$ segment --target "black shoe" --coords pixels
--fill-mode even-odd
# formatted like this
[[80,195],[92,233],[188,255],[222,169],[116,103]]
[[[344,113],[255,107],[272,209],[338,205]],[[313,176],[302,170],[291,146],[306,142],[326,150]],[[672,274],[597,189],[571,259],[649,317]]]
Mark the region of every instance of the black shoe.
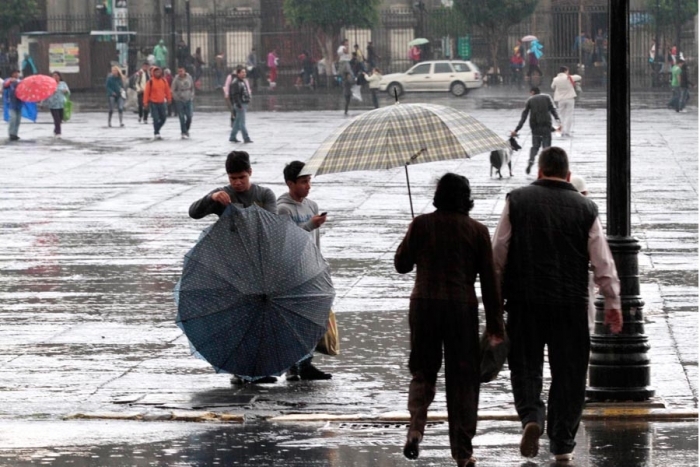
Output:
[[247,383],[247,381],[243,379],[238,376],[235,375],[231,377],[230,381],[231,385],[243,385]]
[[272,376],[268,376],[255,380],[250,383],[254,384],[270,384],[275,383],[277,382],[277,378]]
[[419,444],[423,438],[418,431],[412,431],[409,435],[403,449],[404,456],[408,459],[414,460],[419,457]]
[[248,140],[244,140],[244,143],[252,143],[254,142],[250,139],[246,139]]
[[287,371],[286,376],[286,380],[292,382],[299,381],[301,378],[299,374],[299,368],[296,364]]
[[238,143],[241,141],[235,138],[231,139],[230,137],[229,141],[232,142]]
[[304,366],[299,370],[298,374],[301,380],[330,380],[333,376],[320,370],[310,363]]
[[533,165],[533,162],[528,162],[528,164],[526,168],[526,174],[530,174],[532,165]]
[[10,135],[9,137],[10,141],[16,141],[20,139],[17,135]]

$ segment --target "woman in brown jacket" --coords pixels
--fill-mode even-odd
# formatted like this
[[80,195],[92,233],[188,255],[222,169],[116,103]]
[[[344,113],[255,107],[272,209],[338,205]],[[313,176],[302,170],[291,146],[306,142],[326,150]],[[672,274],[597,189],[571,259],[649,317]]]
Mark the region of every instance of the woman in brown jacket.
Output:
[[409,367],[412,377],[409,389],[408,407],[411,417],[404,455],[411,459],[417,458],[427,419],[428,408],[434,398],[437,375],[442,362],[442,350],[444,344],[446,397],[448,413],[449,435],[452,456],[460,467],[474,465],[472,442],[476,429],[480,378],[478,302],[474,287],[477,273],[480,278],[486,321],[486,330],[492,345],[501,341],[504,331],[501,301],[493,263],[490,235],[486,226],[468,217],[473,204],[468,178],[448,172],[438,182],[433,203],[437,210],[414,219],[395,255],[395,268],[400,273],[410,273],[415,265],[417,269],[415,285],[410,298],[409,320],[411,349]]

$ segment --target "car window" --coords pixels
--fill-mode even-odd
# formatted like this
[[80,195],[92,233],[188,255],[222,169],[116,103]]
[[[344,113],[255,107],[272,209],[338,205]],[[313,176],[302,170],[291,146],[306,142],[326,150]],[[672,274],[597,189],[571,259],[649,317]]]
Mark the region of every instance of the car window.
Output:
[[411,70],[413,74],[429,74],[431,65],[430,63],[426,63],[424,64],[420,64],[416,66]]
[[443,63],[445,62],[441,63],[437,63],[435,64],[434,73],[451,73],[454,71],[449,63]]
[[452,66],[453,66],[456,72],[467,72],[472,71],[469,65],[465,62],[452,62]]

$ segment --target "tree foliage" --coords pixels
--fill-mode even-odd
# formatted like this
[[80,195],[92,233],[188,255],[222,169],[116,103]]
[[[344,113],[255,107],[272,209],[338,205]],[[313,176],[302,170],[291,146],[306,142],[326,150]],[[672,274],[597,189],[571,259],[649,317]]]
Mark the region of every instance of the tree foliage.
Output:
[[36,0],[2,0],[0,7],[0,37],[5,38],[14,27],[20,27],[35,18],[39,11]]
[[657,24],[662,28],[669,27],[676,27],[683,24],[688,21],[693,19],[698,13],[698,0],[647,0],[647,9],[654,19]]
[[335,48],[338,44],[341,31],[343,27],[370,28],[378,21],[380,0],[284,0],[283,9],[285,18],[288,24],[294,27],[309,27],[315,31],[316,38],[323,52],[328,71],[334,58]]
[[501,42],[507,35],[510,28],[526,19],[534,12],[539,0],[454,0],[454,7],[461,11],[467,21],[481,32],[489,46],[491,57],[492,66],[497,67],[497,54]]
[[462,11],[453,7],[441,6],[430,11],[429,20],[429,25],[428,30],[432,32],[437,37],[443,37],[448,36],[457,37],[466,35],[469,31],[469,24]]

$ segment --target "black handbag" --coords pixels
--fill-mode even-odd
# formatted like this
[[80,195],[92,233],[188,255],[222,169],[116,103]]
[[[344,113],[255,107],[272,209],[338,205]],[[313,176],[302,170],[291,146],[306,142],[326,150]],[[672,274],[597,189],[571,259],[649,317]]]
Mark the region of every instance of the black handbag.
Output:
[[480,383],[486,383],[492,381],[497,377],[507,359],[510,347],[510,342],[507,335],[504,330],[503,341],[495,346],[491,346],[486,333],[481,336],[480,343]]

